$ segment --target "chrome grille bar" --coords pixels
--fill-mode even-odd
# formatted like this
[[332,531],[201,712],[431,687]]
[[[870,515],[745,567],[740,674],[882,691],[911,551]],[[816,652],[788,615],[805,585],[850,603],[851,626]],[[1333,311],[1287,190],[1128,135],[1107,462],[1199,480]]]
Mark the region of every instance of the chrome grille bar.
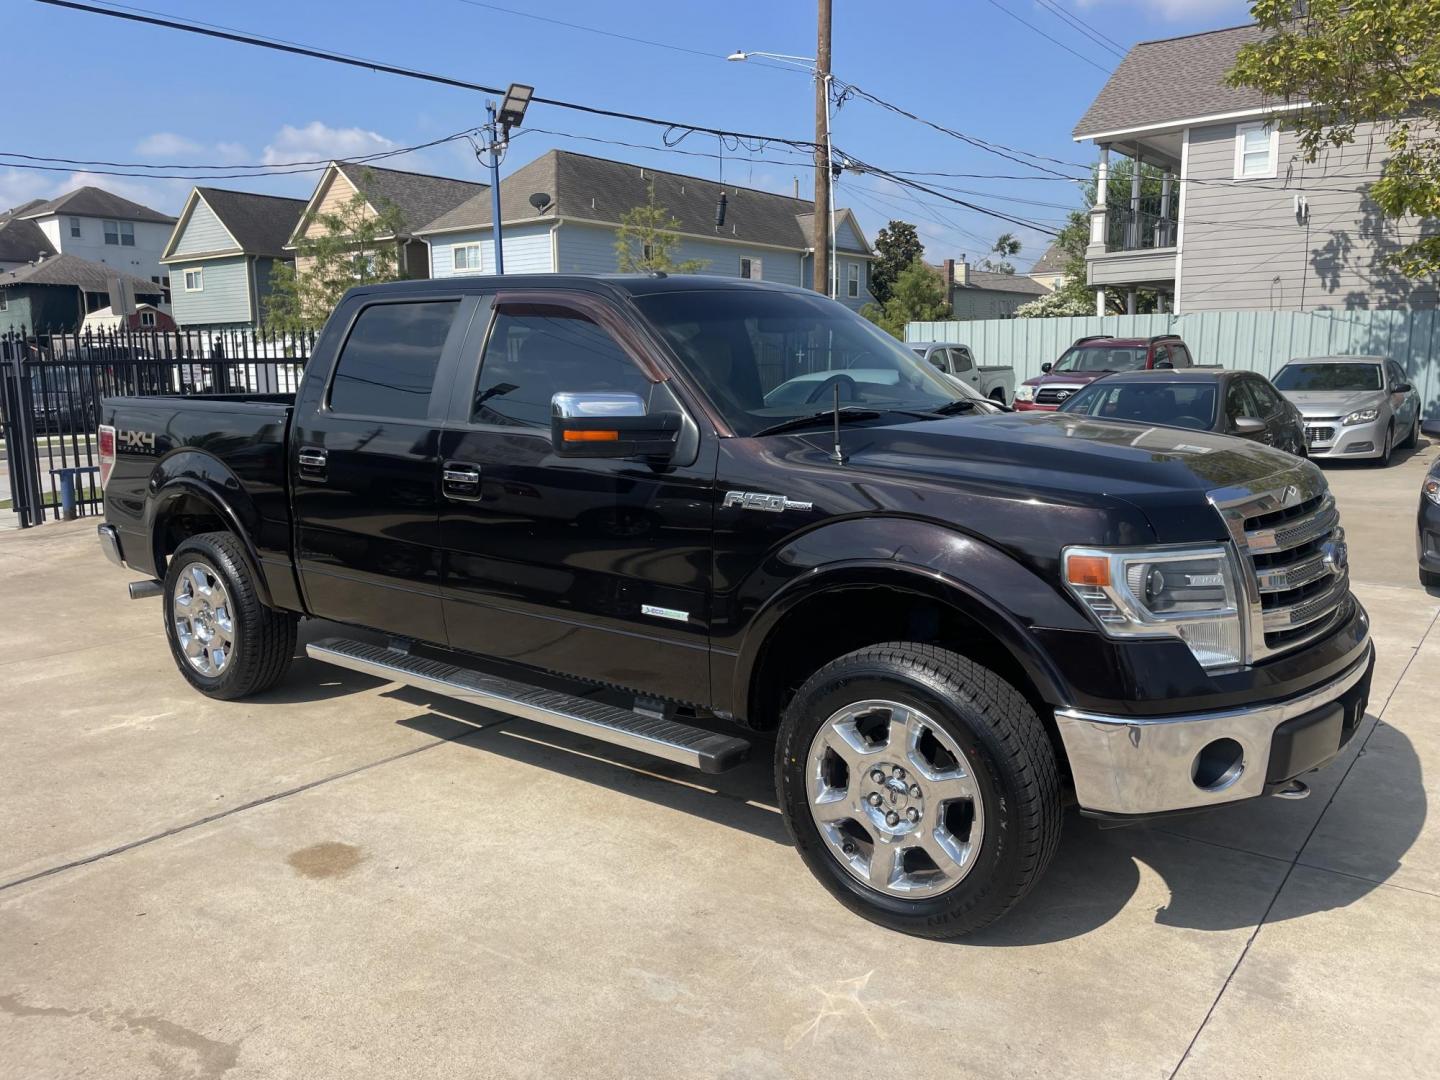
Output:
[[1273,553],[1291,549],[1331,533],[1338,523],[1338,513],[1332,497],[1327,496],[1318,511],[1311,517],[1294,522],[1289,522],[1270,528],[1246,531],[1247,547],[1252,555]]
[[1293,605],[1265,610],[1263,614],[1264,629],[1268,633],[1292,629],[1312,623],[1325,617],[1337,607],[1348,591],[1348,574],[1336,578],[1335,584],[1324,593]]

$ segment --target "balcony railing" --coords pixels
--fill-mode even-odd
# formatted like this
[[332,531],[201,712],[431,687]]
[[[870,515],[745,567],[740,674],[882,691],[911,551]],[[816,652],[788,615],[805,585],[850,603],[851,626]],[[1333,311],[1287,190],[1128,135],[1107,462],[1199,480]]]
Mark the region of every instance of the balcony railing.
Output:
[[1106,250],[1111,251],[1132,251],[1176,246],[1176,223],[1163,195],[1141,198],[1137,206],[1128,201],[1110,204],[1107,208],[1107,229]]

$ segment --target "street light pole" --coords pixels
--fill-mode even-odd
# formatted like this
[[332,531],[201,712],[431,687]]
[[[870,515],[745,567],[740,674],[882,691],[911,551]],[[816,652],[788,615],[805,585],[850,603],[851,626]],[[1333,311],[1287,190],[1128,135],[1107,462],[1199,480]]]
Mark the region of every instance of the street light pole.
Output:
[[496,105],[494,101],[487,101],[488,124],[487,129],[490,139],[490,170],[492,201],[492,234],[494,254],[494,273],[499,276],[504,274],[499,168],[500,154],[500,127],[497,117]]
[[818,0],[817,56],[815,61],[816,121],[815,179],[814,192],[815,211],[813,224],[814,272],[813,288],[829,297],[834,295],[831,252],[834,230],[833,205],[833,180],[830,138],[831,33],[831,0]]

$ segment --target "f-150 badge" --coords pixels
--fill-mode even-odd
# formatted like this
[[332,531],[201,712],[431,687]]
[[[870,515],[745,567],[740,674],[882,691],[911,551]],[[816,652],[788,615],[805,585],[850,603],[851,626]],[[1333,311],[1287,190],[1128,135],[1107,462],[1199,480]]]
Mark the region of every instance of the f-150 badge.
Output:
[[737,507],[743,509],[759,510],[778,513],[788,510],[810,511],[814,504],[810,502],[791,500],[782,495],[739,491],[729,491],[724,495],[723,508]]

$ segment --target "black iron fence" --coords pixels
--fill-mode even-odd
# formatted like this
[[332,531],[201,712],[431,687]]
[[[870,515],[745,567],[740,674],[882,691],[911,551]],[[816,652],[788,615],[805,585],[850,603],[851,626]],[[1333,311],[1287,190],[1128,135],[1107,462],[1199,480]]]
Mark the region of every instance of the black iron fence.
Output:
[[295,393],[315,335],[250,332],[122,330],[76,334],[8,334],[0,337],[0,439],[4,439],[0,468],[9,475],[8,485],[0,484],[0,514],[15,513],[22,528],[42,523],[50,516],[81,516],[101,512],[97,426],[105,397],[151,395]]

